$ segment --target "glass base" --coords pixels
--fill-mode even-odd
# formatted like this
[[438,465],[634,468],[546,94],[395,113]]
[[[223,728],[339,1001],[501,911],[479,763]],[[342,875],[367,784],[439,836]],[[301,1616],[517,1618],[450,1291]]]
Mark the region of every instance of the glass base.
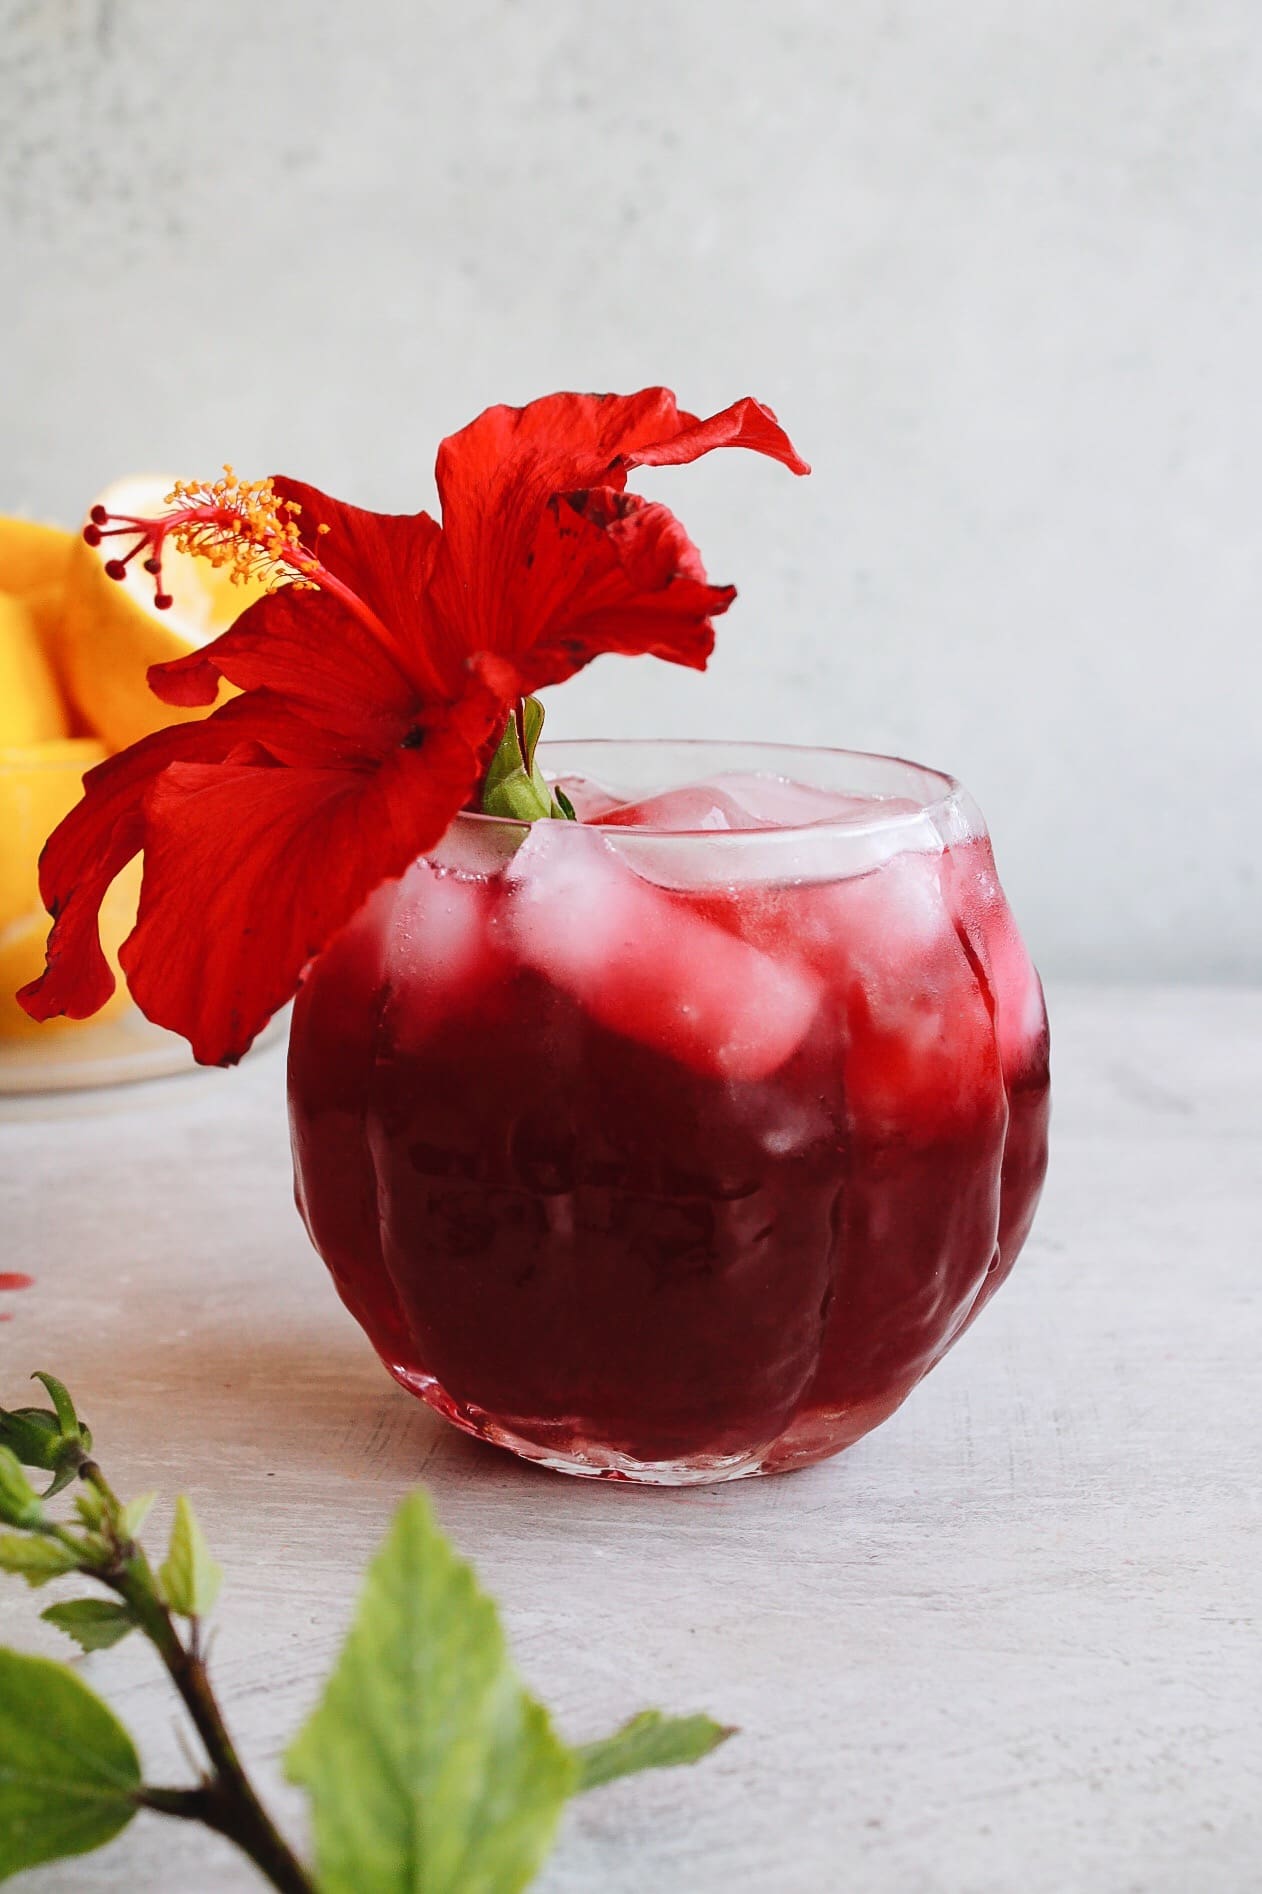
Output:
[[[674,1487],[725,1483],[779,1469],[767,1464],[773,1443],[764,1441],[751,1450],[730,1454],[699,1454],[676,1460],[646,1461],[583,1437],[580,1421],[532,1421],[515,1425],[499,1420],[474,1406],[455,1402],[436,1380],[387,1361],[393,1378],[461,1431],[551,1471],[575,1477],[655,1486]],[[528,1424],[529,1434],[516,1430]]]
[[436,1379],[381,1357],[397,1382],[461,1431],[551,1471],[577,1477],[654,1486],[676,1487],[724,1483],[751,1477],[797,1471],[839,1455],[892,1415],[907,1397],[919,1376],[913,1376],[880,1396],[839,1409],[813,1409],[799,1414],[777,1435],[741,1452],[691,1455],[671,1460],[643,1460],[591,1438],[580,1419],[512,1421],[498,1418],[471,1404],[456,1402]]

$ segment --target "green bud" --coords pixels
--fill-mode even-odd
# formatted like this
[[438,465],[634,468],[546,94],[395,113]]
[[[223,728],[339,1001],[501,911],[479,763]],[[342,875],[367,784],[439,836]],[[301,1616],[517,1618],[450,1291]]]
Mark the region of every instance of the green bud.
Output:
[[14,1410],[0,1410],[0,1445],[8,1449],[23,1465],[54,1471],[58,1464],[58,1455],[64,1444],[64,1437],[56,1414],[39,1409],[26,1408]]
[[567,811],[553,794],[534,758],[544,720],[544,709],[537,699],[525,698],[518,711],[509,716],[501,741],[489,766],[483,787],[481,806],[483,813],[527,823],[547,819],[566,819]]
[[55,1477],[43,1496],[49,1497],[63,1490],[73,1479],[92,1446],[91,1432],[77,1417],[73,1401],[63,1384],[51,1374],[39,1370],[32,1378],[42,1382],[54,1403],[54,1412],[33,1408],[10,1410],[0,1409],[0,1445],[8,1449],[22,1465],[52,1472]]

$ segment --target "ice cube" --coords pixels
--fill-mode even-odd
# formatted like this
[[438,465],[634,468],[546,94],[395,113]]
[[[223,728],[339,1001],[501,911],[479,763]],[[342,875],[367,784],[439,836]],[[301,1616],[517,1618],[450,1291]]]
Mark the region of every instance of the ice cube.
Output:
[[552,779],[552,787],[561,791],[566,795],[579,821],[586,822],[596,821],[605,814],[622,806],[625,799],[594,779],[570,773]]
[[962,929],[974,944],[988,974],[995,1000],[997,1032],[1005,1072],[1011,1081],[1028,1066],[1047,1029],[1042,986],[1000,886],[988,837],[982,834],[949,849],[944,859],[945,879],[949,899]]
[[998,1033],[1005,1071],[1014,1077],[1030,1063],[1032,1052],[1040,1043],[1047,1025],[1042,987],[1030,956],[1005,905],[1001,912],[993,917],[988,932],[992,978],[996,995]]
[[940,852],[905,852],[898,854],[867,874],[842,880],[820,891],[815,911],[824,930],[818,944],[827,952],[830,945],[842,950],[851,961],[866,968],[890,970],[895,976],[893,986],[911,961],[921,966],[947,952],[954,960],[958,947],[953,921],[943,894]]
[[773,828],[809,826],[822,822],[867,822],[898,814],[914,814],[920,805],[903,798],[888,798],[827,790],[778,775],[760,772],[726,772],[715,779],[713,788],[744,811],[748,821],[731,825]]
[[520,958],[576,998],[601,1025],[673,1057],[692,1068],[739,1082],[766,1078],[793,1054],[811,1025],[820,996],[820,982],[801,964],[774,958],[701,917],[682,899],[672,897],[634,875],[595,827],[538,822],[508,869],[513,938]]
[[490,877],[498,873],[512,857],[527,831],[525,824],[463,811],[455,817],[442,839],[426,858],[440,869],[457,871],[466,876]]
[[834,992],[847,1039],[845,1092],[855,1124],[887,1134],[933,1137],[962,1117],[989,1109],[1001,1096],[995,1034],[985,993],[975,965],[960,938],[944,889],[944,855],[927,851],[897,855],[869,874],[827,886],[798,889],[801,952]]
[[716,783],[699,783],[685,785],[632,802],[624,803],[592,819],[602,827],[632,828],[663,833],[689,833],[751,828],[759,826],[756,819]]
[[[852,796],[757,773],[729,772],[625,805],[597,819],[624,859],[642,878],[676,890],[825,881],[858,875],[903,850],[942,846],[932,820],[916,803],[900,799]],[[713,833],[714,843],[698,839]]]
[[474,1003],[502,959],[490,922],[494,896],[484,883],[418,861],[398,883],[386,936],[385,969],[388,998],[383,1018],[388,1035],[402,1048],[418,1043],[461,1006]]

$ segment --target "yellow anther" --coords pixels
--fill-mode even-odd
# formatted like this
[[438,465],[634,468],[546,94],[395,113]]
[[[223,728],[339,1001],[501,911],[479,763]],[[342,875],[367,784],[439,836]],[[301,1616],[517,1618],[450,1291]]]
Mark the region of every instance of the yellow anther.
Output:
[[247,481],[237,475],[230,463],[224,463],[223,477],[213,482],[176,481],[167,503],[176,514],[166,528],[178,550],[205,558],[214,568],[228,568],[232,583],[262,582],[271,588],[303,579],[309,586],[309,574],[318,569],[318,561],[303,545],[294,516],[299,510],[297,503],[278,497],[273,480]]

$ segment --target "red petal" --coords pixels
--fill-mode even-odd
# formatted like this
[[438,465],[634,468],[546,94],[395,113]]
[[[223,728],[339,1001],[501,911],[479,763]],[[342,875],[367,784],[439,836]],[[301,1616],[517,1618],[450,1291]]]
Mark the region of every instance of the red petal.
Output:
[[221,676],[244,691],[269,690],[284,698],[296,714],[364,749],[381,750],[398,742],[421,701],[420,687],[390,651],[336,599],[318,592],[287,587],[258,601],[226,632],[203,649],[149,670],[149,684],[164,702],[188,705],[212,702]]
[[[640,465],[659,466],[685,464],[720,447],[744,447],[775,459],[800,476],[809,474],[810,467],[798,454],[770,408],[747,396],[705,422],[695,422],[650,444],[633,448],[622,456],[624,465],[630,468]],[[689,422],[693,418],[680,415],[680,422]]]
[[[548,544],[557,529],[545,516],[549,501],[557,495],[624,487],[626,470],[634,465],[689,461],[720,446],[746,446],[776,458],[798,471],[806,470],[769,410],[747,399],[704,422],[679,408],[671,391],[652,387],[631,396],[558,394],[519,408],[493,407],[440,447],[436,472],[443,505],[443,544],[434,571],[433,600],[436,613],[468,650],[519,655],[546,632],[554,651],[561,641],[550,636],[551,614],[563,609],[571,621],[578,614],[563,603],[567,586],[590,591],[591,572],[577,568],[566,576]],[[583,663],[601,649],[655,650],[646,634],[633,643],[605,642],[590,610],[584,610]],[[646,555],[655,537],[665,547],[664,509],[628,534]],[[716,593],[708,607],[695,602],[690,614],[697,625],[730,602],[730,592]],[[689,577],[701,579],[700,561],[675,523],[676,546],[690,554]],[[693,633],[684,662],[695,663],[702,638]],[[581,556],[608,568],[589,541]],[[678,645],[678,627],[666,627],[663,638]],[[634,592],[655,589],[627,581]],[[637,557],[628,546],[619,558]]]
[[46,971],[18,995],[28,1014],[40,1021],[64,1014],[83,1019],[99,1009],[112,994],[116,982],[100,947],[97,919],[103,897],[114,878],[139,850],[143,841],[142,799],[150,784],[174,761],[217,761],[230,756],[292,754],[295,733],[309,748],[314,732],[299,724],[296,733],[284,707],[263,696],[233,699],[211,718],[160,730],[86,773],[83,798],[66,816],[46,843],[40,859],[40,893],[55,921],[48,943]]
[[459,676],[440,677],[434,666],[425,599],[442,532],[430,515],[379,515],[339,502],[301,483],[281,478],[274,482],[279,495],[296,501],[303,544],[367,611],[368,623],[344,598],[286,586],[248,609],[227,632],[199,652],[149,670],[149,685],[164,702],[189,706],[213,703],[221,676],[243,688],[273,688],[291,697],[300,713],[311,711],[326,724],[332,711],[339,728],[353,729],[356,703],[370,726],[379,713],[410,704],[419,694],[431,702],[453,694]]
[[267,1017],[293,993],[311,941],[322,945],[379,882],[403,871],[415,855],[434,842],[469,796],[480,770],[479,750],[503,722],[503,705],[494,693],[479,685],[455,708],[424,720],[423,744],[347,765],[343,745],[263,690],[232,700],[209,718],[158,732],[88,773],[83,799],[54,832],[41,857],[41,893],[55,920],[49,939],[47,970],[18,996],[32,1018],[86,1017],[103,1005],[115,983],[100,946],[97,919],[102,898],[117,873],[143,847],[145,858],[139,923],[121,952],[133,994],[151,1018],[191,1037],[197,1057],[214,1062],[238,1058]]
[[713,618],[726,611],[735,596],[734,588],[708,585],[698,552],[670,510],[609,487],[550,499],[534,544],[530,583],[517,626],[521,644],[511,655],[525,692],[564,680],[601,652],[652,655],[702,670],[714,646]]
[[420,853],[436,844],[474,787],[480,763],[462,733],[435,727],[419,751],[395,751],[377,770],[176,763],[156,779],[145,800],[145,869],[138,924],[120,954],[134,998],[149,1017],[187,1037],[200,1062],[228,1064],[237,1061],[270,1016],[294,994],[303,969],[381,882],[400,875]]
[[[278,495],[300,506],[297,522],[303,543],[391,629],[402,634],[416,615],[427,586],[440,531],[436,521],[424,511],[409,515],[378,514],[337,500],[304,483],[280,475],[273,481]],[[327,525],[327,534],[317,530]]]

